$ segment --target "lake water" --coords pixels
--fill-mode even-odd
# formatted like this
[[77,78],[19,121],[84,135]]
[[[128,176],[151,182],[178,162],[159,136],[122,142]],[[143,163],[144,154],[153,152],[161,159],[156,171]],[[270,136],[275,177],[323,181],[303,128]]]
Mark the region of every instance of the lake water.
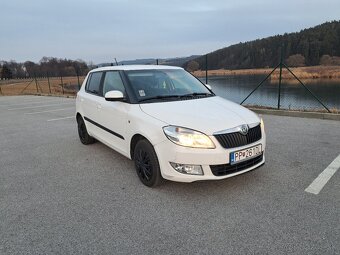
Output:
[[[211,85],[215,94],[235,102],[239,103],[266,77],[263,75],[244,75],[240,76],[218,76],[208,77],[208,84]],[[301,84],[294,80],[282,80],[281,89],[281,96],[280,109],[318,110],[325,108],[314,98],[310,94]],[[340,80],[324,79],[315,79],[304,83],[329,109],[340,109]],[[278,102],[278,80],[274,81],[267,81],[246,100],[242,105],[256,105],[277,108]],[[205,78],[200,79],[205,83]]]

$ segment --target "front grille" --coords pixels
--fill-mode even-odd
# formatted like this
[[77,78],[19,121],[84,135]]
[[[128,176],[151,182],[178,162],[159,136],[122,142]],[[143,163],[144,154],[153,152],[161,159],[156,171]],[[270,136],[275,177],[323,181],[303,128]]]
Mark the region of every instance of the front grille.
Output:
[[211,170],[214,175],[216,176],[220,176],[232,174],[246,169],[256,165],[262,161],[263,159],[263,154],[261,154],[261,155],[243,162],[239,162],[241,163],[231,165],[231,164],[214,165],[210,165]]
[[214,135],[217,140],[218,140],[222,147],[227,148],[233,148],[247,145],[255,142],[261,139],[261,136],[262,138],[260,123],[259,125],[249,129],[247,134],[246,135],[242,135],[242,134],[238,132],[215,135]]

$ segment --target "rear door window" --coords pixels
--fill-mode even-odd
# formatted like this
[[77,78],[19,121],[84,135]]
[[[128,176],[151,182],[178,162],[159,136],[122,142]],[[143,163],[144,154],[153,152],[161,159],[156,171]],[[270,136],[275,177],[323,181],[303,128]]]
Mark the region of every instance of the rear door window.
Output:
[[92,73],[90,77],[86,87],[86,91],[93,94],[100,95],[100,85],[102,76],[102,72],[94,72],[96,73]]

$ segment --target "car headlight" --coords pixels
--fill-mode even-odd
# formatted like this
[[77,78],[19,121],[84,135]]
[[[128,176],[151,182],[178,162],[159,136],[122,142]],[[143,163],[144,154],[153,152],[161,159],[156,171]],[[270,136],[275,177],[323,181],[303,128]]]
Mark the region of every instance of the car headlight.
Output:
[[167,127],[163,127],[163,130],[168,139],[176,144],[187,147],[200,148],[212,149],[216,147],[215,146],[211,139],[206,135],[200,132],[193,130],[181,127],[173,126],[165,126]]

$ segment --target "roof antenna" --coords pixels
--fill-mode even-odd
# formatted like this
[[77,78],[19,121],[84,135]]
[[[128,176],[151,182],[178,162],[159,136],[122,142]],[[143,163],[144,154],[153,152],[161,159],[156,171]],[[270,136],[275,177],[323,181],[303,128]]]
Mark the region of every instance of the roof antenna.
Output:
[[118,62],[117,62],[116,58],[114,58],[117,66],[118,66]]

